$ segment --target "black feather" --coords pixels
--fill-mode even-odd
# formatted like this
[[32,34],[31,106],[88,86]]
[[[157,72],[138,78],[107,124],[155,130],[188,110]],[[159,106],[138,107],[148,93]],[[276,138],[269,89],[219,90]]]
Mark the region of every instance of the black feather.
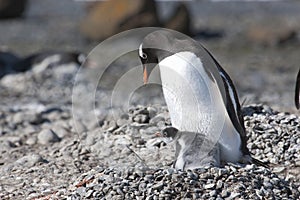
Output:
[[299,89],[300,83],[300,71],[299,69],[297,76],[295,90],[295,105],[298,110],[300,106],[299,97],[299,91],[300,87]]

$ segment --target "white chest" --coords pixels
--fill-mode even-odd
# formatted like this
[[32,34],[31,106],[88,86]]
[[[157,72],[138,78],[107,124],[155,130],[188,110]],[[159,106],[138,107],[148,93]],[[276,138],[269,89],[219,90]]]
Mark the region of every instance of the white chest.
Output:
[[160,71],[164,96],[169,110],[172,124],[175,127],[182,131],[200,132],[203,134],[208,135],[212,130],[216,132],[221,130],[216,130],[219,124],[224,121],[224,114],[226,111],[216,82],[211,79],[206,72],[200,59],[194,54],[190,52],[180,52],[164,59],[159,64]]
[[[210,78],[205,70],[200,58],[190,52],[181,52],[166,58],[159,63],[163,90],[164,95],[170,114],[171,121],[173,126],[182,131],[198,132],[208,136],[211,140],[216,142],[219,141],[221,146],[221,156],[231,161],[239,158],[240,139],[239,135],[234,128],[229,118],[218,86],[216,82]],[[222,154],[222,149],[224,150]]]

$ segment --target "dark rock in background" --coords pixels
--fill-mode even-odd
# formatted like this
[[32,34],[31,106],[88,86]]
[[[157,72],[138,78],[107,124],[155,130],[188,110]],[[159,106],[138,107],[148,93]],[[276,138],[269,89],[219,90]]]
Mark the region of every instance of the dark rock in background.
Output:
[[0,19],[7,18],[13,18],[22,16],[22,15],[26,8],[27,4],[27,0],[0,0]]
[[193,35],[191,29],[191,18],[190,13],[186,5],[182,3],[180,3],[174,11],[172,16],[164,23],[163,27],[166,28],[178,31],[185,34],[189,35]]
[[155,2],[152,0],[111,0],[109,1],[92,3],[87,10],[87,15],[82,21],[80,27],[81,32],[86,38],[94,40],[102,40],[122,31],[134,28],[148,26],[155,26],[159,25]]
[[280,25],[256,25],[250,26],[246,34],[246,36],[250,42],[259,45],[266,46],[270,46],[272,47],[282,45],[289,43],[293,43],[293,45],[297,44],[298,43],[299,45],[299,40],[297,37],[297,32],[296,28],[292,27],[290,27],[287,25],[282,24]]
[[15,72],[14,71],[14,66],[19,60],[20,62],[20,58],[16,55],[10,52],[2,51],[0,51],[0,78],[7,74]]
[[41,51],[24,57],[20,57],[11,52],[5,51],[0,51],[0,78],[8,74],[11,74],[23,72],[33,69],[36,73],[44,71],[48,68],[52,68],[56,66],[72,63],[76,64],[79,66],[84,63],[86,57],[83,53],[77,52],[50,51]]
[[81,21],[80,30],[84,37],[91,40],[103,40],[113,35],[123,31],[141,27],[162,27],[172,29],[190,35],[192,34],[191,27],[191,15],[186,5],[182,3],[177,6],[168,19],[164,20],[160,20],[159,15],[157,12],[157,3],[153,0],[109,0],[111,1],[101,2],[89,3],[86,10],[87,14],[85,18]]

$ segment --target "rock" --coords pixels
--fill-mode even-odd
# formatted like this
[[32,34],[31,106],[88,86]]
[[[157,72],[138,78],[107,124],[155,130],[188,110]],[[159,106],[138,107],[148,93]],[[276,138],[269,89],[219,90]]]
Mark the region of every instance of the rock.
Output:
[[275,46],[284,44],[288,42],[296,41],[297,39],[297,33],[295,29],[294,28],[284,27],[279,28],[276,24],[276,26],[272,25],[264,25],[266,26],[260,25],[254,25],[256,26],[251,26],[248,30],[246,34],[247,38],[253,43],[260,45],[269,46]]
[[42,123],[43,121],[44,123],[44,120],[41,115],[42,114],[38,113],[31,112],[27,114],[26,115],[26,121],[27,121],[32,124],[37,125]]
[[85,37],[89,39],[96,40],[103,40],[119,32],[139,27],[156,26],[158,25],[158,18],[156,10],[156,6],[154,0],[111,0],[109,1],[101,2],[97,2],[92,4],[87,11],[87,15],[82,21],[80,25],[80,30]]
[[141,135],[142,133],[142,138],[143,138],[147,139],[149,136],[152,137],[158,132],[160,132],[160,129],[154,126],[155,127],[150,127],[143,129],[140,130]]
[[149,114],[149,117],[152,118],[157,114],[157,109],[154,107],[147,107],[147,110]]
[[216,190],[213,190],[209,192],[209,194],[211,197],[215,197],[217,193]]
[[229,196],[231,194],[226,190],[222,190],[221,195],[222,198],[225,198]]
[[30,155],[27,155],[17,160],[16,163],[22,166],[27,167],[31,167],[40,162],[46,162],[46,160],[45,160],[38,154],[34,154]]
[[215,186],[215,184],[213,183],[205,185],[204,184],[204,188],[207,189],[213,189]]
[[118,127],[120,127],[128,123],[128,120],[122,119],[118,119],[116,123]]
[[54,126],[52,129],[57,135],[59,138],[64,138],[67,134],[68,136],[69,130],[68,132],[65,128],[58,126]]
[[146,145],[147,148],[150,149],[154,149],[160,146],[163,141],[161,138],[155,138],[147,140]]
[[27,1],[28,0],[0,0],[0,19],[3,18],[9,18],[20,17],[23,13],[26,7]]
[[15,124],[19,124],[23,123],[24,119],[25,121],[24,113],[20,112],[16,113],[13,117],[13,123]]
[[32,145],[36,144],[37,142],[37,138],[34,136],[29,136],[31,137],[27,138],[26,143],[25,141],[26,144],[31,146]]
[[7,151],[12,148],[14,148],[17,146],[9,140],[0,140],[0,152]]
[[275,173],[280,173],[285,171],[287,169],[283,166],[277,166],[279,167],[274,167],[273,170]]
[[218,189],[222,188],[223,184],[222,181],[218,180],[216,184],[216,189]]
[[27,122],[33,124],[39,124],[44,121],[43,120],[43,119],[39,113],[36,113],[32,111],[25,112],[23,111],[21,112],[17,112],[13,117],[13,123],[17,124],[21,124],[26,121]]
[[26,90],[26,84],[23,84],[27,82],[27,77],[22,74],[10,74],[5,76],[0,80],[0,84],[5,87],[9,89],[11,89],[17,92],[22,92]]
[[115,131],[118,127],[117,123],[113,120],[112,121],[108,121],[110,122],[104,124],[103,127],[103,129],[105,129],[110,132],[111,132]]
[[128,114],[125,114],[121,115],[120,119],[116,120],[118,121],[116,122],[118,127],[120,127],[124,125],[129,123],[129,115]]
[[149,123],[152,124],[157,124],[162,121],[164,122],[166,118],[167,117],[163,114],[159,114],[157,115],[151,119],[150,119]]
[[11,148],[12,147],[16,147],[21,145],[22,144],[21,137],[19,136],[8,136],[1,138],[0,142],[2,140],[6,141],[5,140],[9,142]]
[[120,136],[116,136],[115,144],[118,145],[130,145],[131,141],[130,142],[130,137],[126,135],[122,135]]
[[165,183],[162,182],[158,183],[152,186],[154,190],[162,190],[164,186],[164,184]]
[[6,51],[1,51],[0,49],[0,67],[1,65],[0,72],[0,78],[7,74],[16,72],[15,71],[14,68],[15,63],[16,63],[21,59],[18,56],[10,52]]
[[56,142],[59,142],[60,140],[60,139],[55,132],[50,129],[45,129],[41,131],[38,135],[38,141],[40,144],[44,144],[44,145]]
[[134,122],[141,123],[148,123],[149,122],[149,118],[148,115],[143,114],[140,114],[136,115],[133,119]]
[[164,27],[166,28],[175,30],[188,35],[191,35],[191,29],[190,31],[191,23],[191,17],[189,13],[188,9],[185,4],[181,3],[180,3],[173,13],[173,15],[164,23]]

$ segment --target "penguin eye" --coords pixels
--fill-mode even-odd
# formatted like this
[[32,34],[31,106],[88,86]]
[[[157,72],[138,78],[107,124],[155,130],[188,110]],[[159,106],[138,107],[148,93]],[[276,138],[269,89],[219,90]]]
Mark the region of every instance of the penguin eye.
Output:
[[139,47],[139,55],[141,59],[146,60],[148,56],[146,55],[148,54],[144,53],[143,49],[143,45],[142,43]]
[[163,131],[163,134],[161,134],[165,137],[169,136],[168,135],[167,131]]
[[146,55],[143,51],[142,54],[141,53],[140,57],[145,60],[147,59],[147,53]]

